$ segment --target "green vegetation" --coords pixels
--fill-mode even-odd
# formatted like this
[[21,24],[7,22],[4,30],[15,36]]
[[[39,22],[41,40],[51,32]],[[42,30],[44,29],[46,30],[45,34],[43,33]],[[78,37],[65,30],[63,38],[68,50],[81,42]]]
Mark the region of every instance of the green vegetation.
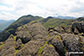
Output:
[[[62,42],[62,39],[60,35],[56,35],[53,39],[58,38],[59,41]],[[64,53],[68,52],[67,48],[64,46]]]
[[16,56],[16,54],[17,54],[19,50],[16,50],[14,54],[14,56]]
[[[43,49],[47,44],[48,46],[48,40],[43,44],[45,45],[41,46],[38,52],[38,56],[41,56],[41,54],[43,50]],[[48,35],[48,38],[50,38],[50,35]]]
[[[41,56],[41,54],[43,50],[43,48],[47,45],[50,47],[55,47],[51,44],[48,44],[48,40],[49,41],[48,39],[44,44],[45,45],[41,46],[38,52],[38,56]],[[61,40],[62,42],[61,36],[60,35],[56,35],[53,39],[58,38],[60,42]],[[50,38],[51,37],[48,33],[48,38]],[[65,50],[66,50],[66,49],[65,48]]]
[[62,26],[67,27],[72,24],[72,21],[74,20],[70,19],[51,19],[49,20],[43,24],[48,30],[49,27],[53,27]]
[[79,37],[83,34],[82,33],[78,34],[78,35],[81,47],[81,51],[82,49],[84,52],[84,45],[82,37]]
[[4,42],[3,41],[0,45],[0,49],[1,48],[4,46]]
[[[16,56],[16,55],[19,51],[19,50],[15,48],[17,48],[16,45],[17,41],[16,43],[16,36],[13,37],[14,41],[14,45],[15,51],[14,56]],[[24,46],[24,44],[22,44],[21,47],[22,49]]]
[[15,44],[14,48],[16,49],[16,36],[14,36],[14,46]]

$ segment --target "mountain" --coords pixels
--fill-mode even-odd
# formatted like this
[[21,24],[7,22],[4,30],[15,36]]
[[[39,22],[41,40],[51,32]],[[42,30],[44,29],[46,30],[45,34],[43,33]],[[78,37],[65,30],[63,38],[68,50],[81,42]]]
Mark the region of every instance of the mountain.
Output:
[[76,21],[84,21],[84,17],[80,17],[76,19],[78,20]]
[[72,19],[64,19],[52,17],[48,17],[42,20],[41,21],[41,22],[47,29],[51,27],[63,26],[66,27],[70,26],[74,20]]
[[66,27],[70,26],[74,20],[77,20],[75,19],[65,19],[57,18],[50,16],[46,18],[45,18],[38,16],[29,15],[25,15],[21,17],[13,23],[2,32],[0,34],[0,41],[5,41],[11,34],[16,35],[15,31],[16,33],[17,30],[16,29],[21,26],[23,26],[28,23],[32,21],[33,23],[33,21],[37,21],[41,22],[43,26],[47,29],[51,27],[63,26]]
[[42,19],[44,19],[42,17],[29,15],[26,15],[21,17],[13,23],[7,28],[2,32],[0,34],[0,41],[3,41],[7,39],[10,35],[11,34],[16,35],[15,32],[17,28],[17,27],[22,26],[25,24],[29,23],[31,21]]
[[57,18],[66,19],[75,19],[75,17],[65,16],[57,16]]
[[42,19],[42,17],[29,15],[25,15],[25,16],[20,17],[18,20],[13,23],[7,28],[4,30],[10,32],[15,35],[14,31],[15,32],[17,28],[17,27],[22,26],[25,24],[29,23],[31,21]]
[[0,32],[2,32],[1,29]]
[[[78,52],[82,51],[83,53],[84,49],[84,36],[81,35],[83,34],[79,34],[77,35],[73,34],[74,32],[70,32],[73,30],[71,30],[72,28],[71,27],[73,22],[78,21],[78,22],[83,21],[83,18],[79,19],[81,18],[73,19],[64,19],[52,17],[43,18],[39,16],[26,15],[21,17],[13,23],[4,30],[5,31],[0,32],[0,55],[3,56],[67,56],[69,55],[68,52]],[[79,25],[76,24],[73,26],[75,31],[76,32],[77,32],[77,28],[79,27],[80,29],[83,29],[83,26],[82,28],[80,27],[79,26]],[[78,27],[76,27],[77,25]]]
[[2,31],[7,28],[10,24],[11,24],[16,20],[0,20],[0,31]]

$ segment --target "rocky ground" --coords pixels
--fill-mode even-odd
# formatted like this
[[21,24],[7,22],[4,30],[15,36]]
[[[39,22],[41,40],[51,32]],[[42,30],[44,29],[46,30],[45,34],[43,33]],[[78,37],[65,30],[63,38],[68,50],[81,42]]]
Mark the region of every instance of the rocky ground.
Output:
[[[36,22],[31,22],[22,26],[18,27],[16,31],[16,35],[15,36],[11,34],[9,38],[4,42],[1,42],[0,45],[0,56],[68,56],[68,52],[84,52],[84,36],[81,36],[81,34],[76,35],[69,31],[72,30],[68,28],[66,29],[62,28],[64,27],[52,28],[48,30],[40,23],[35,21]],[[79,55],[73,55],[76,56],[81,56]]]

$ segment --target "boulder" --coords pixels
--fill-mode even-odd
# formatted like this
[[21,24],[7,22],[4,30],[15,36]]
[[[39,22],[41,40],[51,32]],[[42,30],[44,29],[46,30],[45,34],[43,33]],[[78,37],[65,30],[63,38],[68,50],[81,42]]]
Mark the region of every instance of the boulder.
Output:
[[15,49],[16,48],[12,47],[7,50],[5,50],[4,54],[1,54],[1,56],[14,56],[15,50]]
[[[39,39],[45,39],[48,34],[48,31],[44,28],[46,27],[42,26],[42,24],[38,22],[34,22],[36,23],[31,23],[29,29],[32,36],[32,39],[36,40]],[[37,38],[37,36],[38,36],[38,37]],[[45,36],[45,37],[44,38],[44,36]]]
[[[7,53],[9,49],[13,47],[15,46],[14,43],[13,35],[11,35],[5,42],[3,46],[2,47],[1,49],[0,47],[0,55],[4,54],[4,52],[5,54],[7,50]],[[15,49],[13,49],[13,50],[14,50]],[[12,49],[11,49],[11,50],[12,50]]]
[[54,46],[50,45],[47,44],[47,46],[46,44],[42,51],[41,55],[44,56],[60,56],[55,49]]
[[60,56],[65,56],[66,50],[65,52],[65,47],[61,36],[59,35],[50,35],[50,38],[48,39],[48,43],[53,45],[54,46],[56,51],[58,52]]
[[38,50],[39,50],[41,46],[43,46],[45,41],[43,40],[32,40],[27,43],[25,45],[16,55],[17,56],[37,56],[38,54]]
[[80,33],[84,33],[84,23],[76,23],[78,22],[72,24],[72,32],[76,34]]
[[55,28],[56,31],[60,33],[65,33],[66,31],[65,27],[61,26],[59,26]]
[[23,44],[21,40],[22,39],[18,39],[16,42],[16,50],[20,50],[21,49]]
[[[45,56],[58,56],[60,55],[56,52],[54,47],[52,46],[46,45],[44,46],[45,42],[44,40],[32,40],[28,42],[16,55],[17,56],[41,56],[39,55]],[[45,47],[43,49],[39,49],[42,47],[43,47],[43,46]],[[43,51],[42,52],[40,55],[39,52],[39,51]]]
[[71,34],[66,34],[68,33],[64,34],[61,34],[61,35],[63,38],[64,45],[67,49],[69,52],[80,52],[81,51],[80,48],[81,48],[80,45],[79,37],[77,35]]
[[37,22],[30,22],[30,23],[20,27],[17,29],[16,34],[17,39],[21,39],[22,43],[24,43],[24,44],[30,41],[31,40],[44,39],[45,39],[45,38],[48,34],[47,29],[46,31],[45,27],[43,27],[41,23]]
[[25,24],[23,28],[23,26],[19,27],[18,28],[16,32],[16,37],[18,39],[16,40],[21,39],[22,43],[24,43],[24,44],[31,40],[32,37],[29,31],[26,27]]

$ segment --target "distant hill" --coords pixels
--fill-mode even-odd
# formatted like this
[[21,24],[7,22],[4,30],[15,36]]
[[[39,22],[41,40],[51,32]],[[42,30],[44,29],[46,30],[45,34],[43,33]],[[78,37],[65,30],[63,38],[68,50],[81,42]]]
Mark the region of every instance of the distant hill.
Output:
[[[48,20],[44,23],[43,24],[47,29],[51,27],[63,26],[66,27],[72,24],[73,20],[74,19],[64,19],[52,18],[48,19],[47,17]],[[46,19],[45,18],[45,20],[46,20]]]
[[10,24],[11,24],[16,20],[0,20],[0,31],[2,31],[7,28]]
[[76,21],[84,21],[84,17],[80,17],[76,19],[78,20]]
[[57,18],[66,19],[75,19],[75,17],[65,16],[57,16]]
[[2,32],[1,29],[0,32]]

